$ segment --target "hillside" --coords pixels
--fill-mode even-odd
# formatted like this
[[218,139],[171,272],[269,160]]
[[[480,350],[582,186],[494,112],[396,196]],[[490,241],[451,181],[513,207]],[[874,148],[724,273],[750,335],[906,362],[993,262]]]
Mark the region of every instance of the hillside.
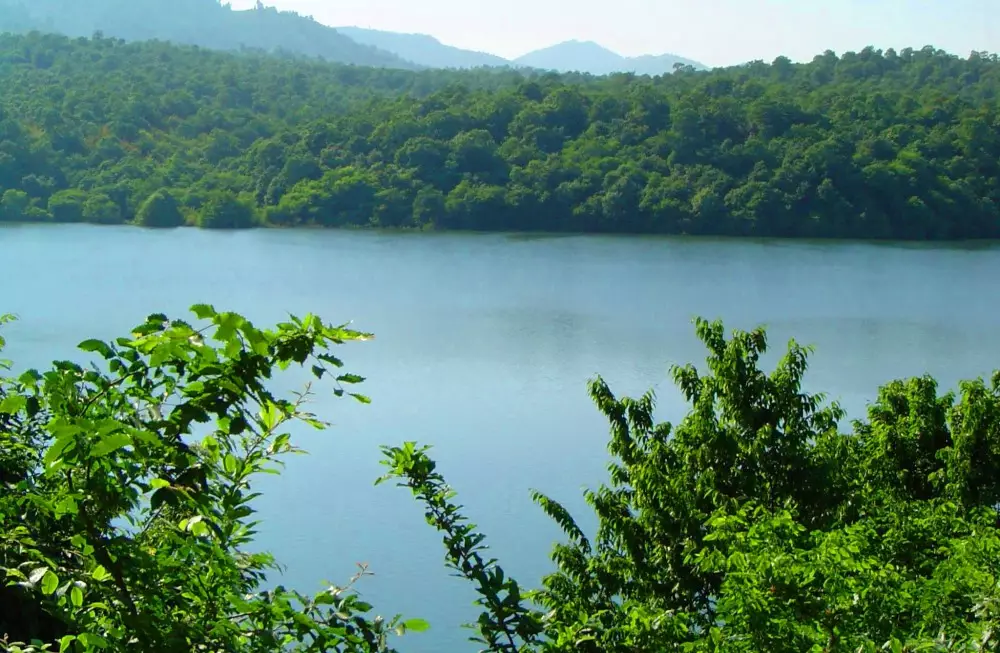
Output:
[[445,45],[433,37],[421,34],[409,34],[366,29],[355,27],[336,27],[337,31],[359,43],[379,48],[421,66],[432,68],[470,68],[486,66],[502,67],[512,65],[506,59],[486,53],[462,49]]
[[155,39],[224,50],[257,49],[269,52],[279,51],[310,57],[321,57],[330,61],[360,65],[413,69],[415,65],[391,53],[359,43],[307,17],[270,8],[236,11],[214,0],[52,0],[0,0],[0,32],[25,33],[31,29],[77,37],[88,37],[97,32],[131,41]]
[[622,72],[631,72],[653,76],[672,73],[676,64],[702,69],[706,68],[703,64],[671,54],[649,55],[634,58],[624,57],[593,42],[587,41],[569,41],[529,53],[514,60],[515,65],[546,70],[553,70],[561,72],[582,72],[597,75],[605,75]]
[[36,35],[0,37],[0,220],[185,223],[211,227],[316,225],[559,232],[613,232],[784,237],[931,239],[1000,238],[1000,108],[1000,62],[990,54],[962,59],[934,49],[825,54],[802,66],[784,59],[707,72],[684,71],[663,77],[523,75],[514,71],[404,71],[297,62],[254,54],[227,54],[154,42],[125,44],[109,39],[83,40]]

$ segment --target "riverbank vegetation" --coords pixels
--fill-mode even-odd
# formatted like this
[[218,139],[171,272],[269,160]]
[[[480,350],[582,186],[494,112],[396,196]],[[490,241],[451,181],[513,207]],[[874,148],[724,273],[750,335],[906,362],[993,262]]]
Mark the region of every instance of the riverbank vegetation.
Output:
[[[586,493],[599,525],[588,535],[554,499],[535,492],[536,501],[566,532],[551,554],[558,568],[529,591],[483,555],[484,537],[466,519],[427,451],[413,442],[385,448],[386,477],[410,489],[444,538],[447,566],[476,585],[482,615],[470,628],[485,651],[615,652],[997,651],[1000,475],[1000,377],[963,383],[956,394],[941,394],[930,377],[891,382],[880,389],[866,416],[844,432],[841,409],[801,389],[808,351],[793,342],[770,374],[757,365],[768,344],[763,329],[726,335],[721,324],[698,321],[696,329],[708,352],[707,366],[672,370],[691,410],[676,426],[653,422],[654,397],[618,398],[599,377],[590,384],[591,397],[610,424],[610,481]],[[401,635],[429,627],[420,618],[379,618],[354,589],[365,575],[310,596],[266,583],[276,560],[254,550],[253,479],[298,450],[288,430],[294,421],[324,428],[301,396],[279,397],[267,390],[272,375],[290,366],[305,366],[325,392],[368,402],[350,390],[364,379],[345,370],[333,348],[370,337],[308,316],[262,330],[240,316],[200,305],[189,322],[155,315],[113,343],[87,339],[80,346],[98,365],[58,361],[49,369],[0,381],[0,616],[0,651],[390,651],[407,649]]]
[[919,239],[1000,238],[1000,133],[997,107],[1000,67],[996,56],[978,52],[964,59],[933,49],[824,54],[801,66],[784,59],[704,72],[686,70],[658,78],[632,76],[526,75],[513,71],[409,71],[354,67],[252,54],[227,54],[154,42],[128,44],[111,38],[71,39],[37,34],[0,37],[0,219],[11,221],[75,221],[230,228],[260,225],[413,228]]

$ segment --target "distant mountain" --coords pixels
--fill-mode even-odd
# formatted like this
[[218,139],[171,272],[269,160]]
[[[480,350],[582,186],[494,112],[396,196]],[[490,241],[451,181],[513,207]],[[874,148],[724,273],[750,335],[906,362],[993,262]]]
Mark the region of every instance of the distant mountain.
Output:
[[705,70],[704,64],[672,54],[650,55],[631,58],[622,56],[594,42],[573,40],[532,52],[514,60],[514,65],[563,72],[582,72],[597,75],[604,75],[620,72],[634,72],[638,74],[657,75],[674,72],[674,64],[679,64]]
[[593,42],[570,41],[530,53],[514,60],[508,60],[495,55],[448,46],[429,35],[400,33],[352,27],[337,27],[337,31],[360,43],[376,47],[422,66],[434,68],[470,68],[483,66],[529,68],[562,72],[577,72],[604,75],[620,72],[634,72],[638,74],[657,75],[673,72],[675,64],[689,65],[697,69],[705,69],[704,64],[671,54],[651,55],[630,58],[622,56]]
[[223,50],[249,48],[267,51],[281,51],[343,63],[380,67],[414,69],[418,66],[392,53],[359,43],[308,17],[259,5],[256,10],[236,11],[216,0],[0,0],[0,32],[22,33],[33,30],[88,37],[99,31],[108,36],[132,41],[156,39]]
[[337,31],[361,44],[372,46],[392,53],[402,58],[422,66],[433,68],[470,68],[487,66],[500,67],[510,66],[511,62],[499,56],[445,45],[430,35],[399,33],[353,27],[336,27]]
[[131,41],[155,39],[222,50],[236,50],[244,48],[322,58],[335,62],[377,67],[408,69],[435,68],[518,67],[602,75],[621,72],[655,75],[673,72],[676,63],[703,69],[703,64],[670,54],[626,58],[592,42],[570,41],[530,53],[512,61],[490,54],[448,46],[428,35],[399,33],[352,27],[332,28],[294,12],[278,10],[258,2],[256,10],[235,10],[217,0],[0,0],[0,32],[24,33],[33,30],[58,33],[74,37],[89,37],[97,32]]

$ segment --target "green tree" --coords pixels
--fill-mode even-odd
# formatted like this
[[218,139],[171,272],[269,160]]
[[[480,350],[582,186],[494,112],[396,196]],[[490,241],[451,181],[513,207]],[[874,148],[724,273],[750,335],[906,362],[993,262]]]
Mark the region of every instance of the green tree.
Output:
[[84,201],[82,208],[82,219],[87,222],[101,224],[118,224],[122,223],[121,208],[110,197],[102,193],[89,193]]
[[135,224],[148,227],[168,228],[182,226],[185,222],[177,201],[169,191],[161,189],[149,196],[139,209],[134,220]]
[[243,229],[253,227],[256,223],[256,213],[254,207],[245,199],[224,191],[217,191],[212,193],[201,207],[197,219],[197,225],[204,228],[219,229]]
[[30,197],[23,191],[16,189],[10,189],[5,191],[0,199],[0,219],[14,222],[26,220],[27,215],[27,211],[30,205]]
[[84,204],[87,199],[87,195],[84,191],[76,189],[66,189],[54,193],[48,202],[48,209],[54,220],[58,222],[81,222],[84,218]]
[[773,372],[765,373],[758,364],[768,345],[763,329],[725,336],[721,323],[697,322],[697,332],[709,351],[705,373],[690,365],[673,369],[673,377],[690,404],[690,413],[676,425],[654,422],[655,397],[618,398],[600,377],[591,383],[590,395],[611,426],[610,482],[584,494],[598,521],[593,537],[586,534],[566,509],[544,494],[533,492],[536,502],[567,534],[551,555],[558,570],[544,578],[540,589],[527,593],[494,562],[481,558],[485,538],[468,523],[426,450],[413,443],[386,448],[387,480],[396,479],[425,504],[430,522],[444,534],[448,565],[475,584],[484,613],[473,627],[490,651],[756,651],[997,650],[1000,530],[996,517],[1000,463],[1000,372],[990,382],[963,382],[960,397],[939,394],[932,378],[889,383],[851,435],[838,431],[841,409],[801,390],[809,351],[793,342]]
[[79,348],[101,364],[90,367],[61,361],[45,372],[30,371],[0,381],[0,565],[7,582],[0,592],[0,650],[27,650],[10,642],[35,640],[65,651],[123,651],[136,646],[146,651],[216,650],[235,651],[391,651],[390,635],[427,627],[421,620],[374,619],[350,582],[309,597],[282,588],[266,589],[267,572],[276,567],[271,555],[252,552],[253,522],[251,482],[262,473],[276,471],[282,458],[297,451],[287,430],[296,421],[324,429],[326,425],[304,409],[309,393],[287,398],[269,392],[271,374],[292,364],[307,366],[339,396],[348,394],[364,402],[368,399],[345,389],[363,379],[344,372],[329,348],[338,343],[366,340],[366,334],[331,325],[312,316],[294,317],[272,329],[258,329],[241,316],[202,305],[193,307],[194,323],[154,315],[114,343],[87,339]]

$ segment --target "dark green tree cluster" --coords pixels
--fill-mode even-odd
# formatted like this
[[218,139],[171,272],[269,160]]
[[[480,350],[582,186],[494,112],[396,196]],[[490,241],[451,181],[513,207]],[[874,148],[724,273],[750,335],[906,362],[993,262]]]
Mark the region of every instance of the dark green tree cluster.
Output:
[[[958,394],[940,395],[931,377],[889,383],[850,433],[840,431],[841,409],[801,390],[809,351],[793,342],[772,373],[758,367],[768,342],[763,329],[726,336],[720,323],[697,322],[697,332],[708,349],[707,368],[675,367],[673,377],[691,406],[677,426],[653,421],[654,397],[618,398],[600,378],[591,383],[590,394],[611,425],[609,482],[585,493],[597,517],[597,530],[588,536],[558,502],[536,491],[535,500],[568,536],[552,553],[558,568],[530,592],[484,555],[484,537],[466,518],[426,450],[413,442],[385,449],[386,477],[411,489],[444,539],[447,566],[474,584],[482,614],[472,628],[484,651],[495,653],[644,653],[650,651],[733,653],[997,651],[1000,595],[1000,377],[961,383]],[[63,361],[0,383],[0,650],[22,653],[41,651],[336,651],[368,653],[395,651],[391,636],[428,627],[421,619],[375,618],[350,583],[310,596],[265,584],[275,559],[253,551],[253,479],[297,451],[286,430],[292,420],[324,427],[303,405],[308,394],[284,399],[266,389],[275,370],[303,364],[342,397],[363,378],[345,372],[330,347],[368,337],[309,316],[261,330],[239,315],[198,305],[193,323],[154,315],[123,339],[80,343],[101,364],[89,366]]]
[[[996,56],[978,52],[963,59],[932,48],[820,55],[806,65],[784,59],[704,72],[685,69],[664,77],[525,74],[512,71],[396,71],[210,52],[155,43],[127,45],[112,39],[74,40],[33,35],[0,39],[0,186],[5,220],[132,222],[153,193],[170,193],[187,223],[231,227],[249,224],[813,237],[952,239],[1000,237],[1000,143],[997,105],[1000,65]],[[240,220],[212,218],[221,202],[246,207]]]

